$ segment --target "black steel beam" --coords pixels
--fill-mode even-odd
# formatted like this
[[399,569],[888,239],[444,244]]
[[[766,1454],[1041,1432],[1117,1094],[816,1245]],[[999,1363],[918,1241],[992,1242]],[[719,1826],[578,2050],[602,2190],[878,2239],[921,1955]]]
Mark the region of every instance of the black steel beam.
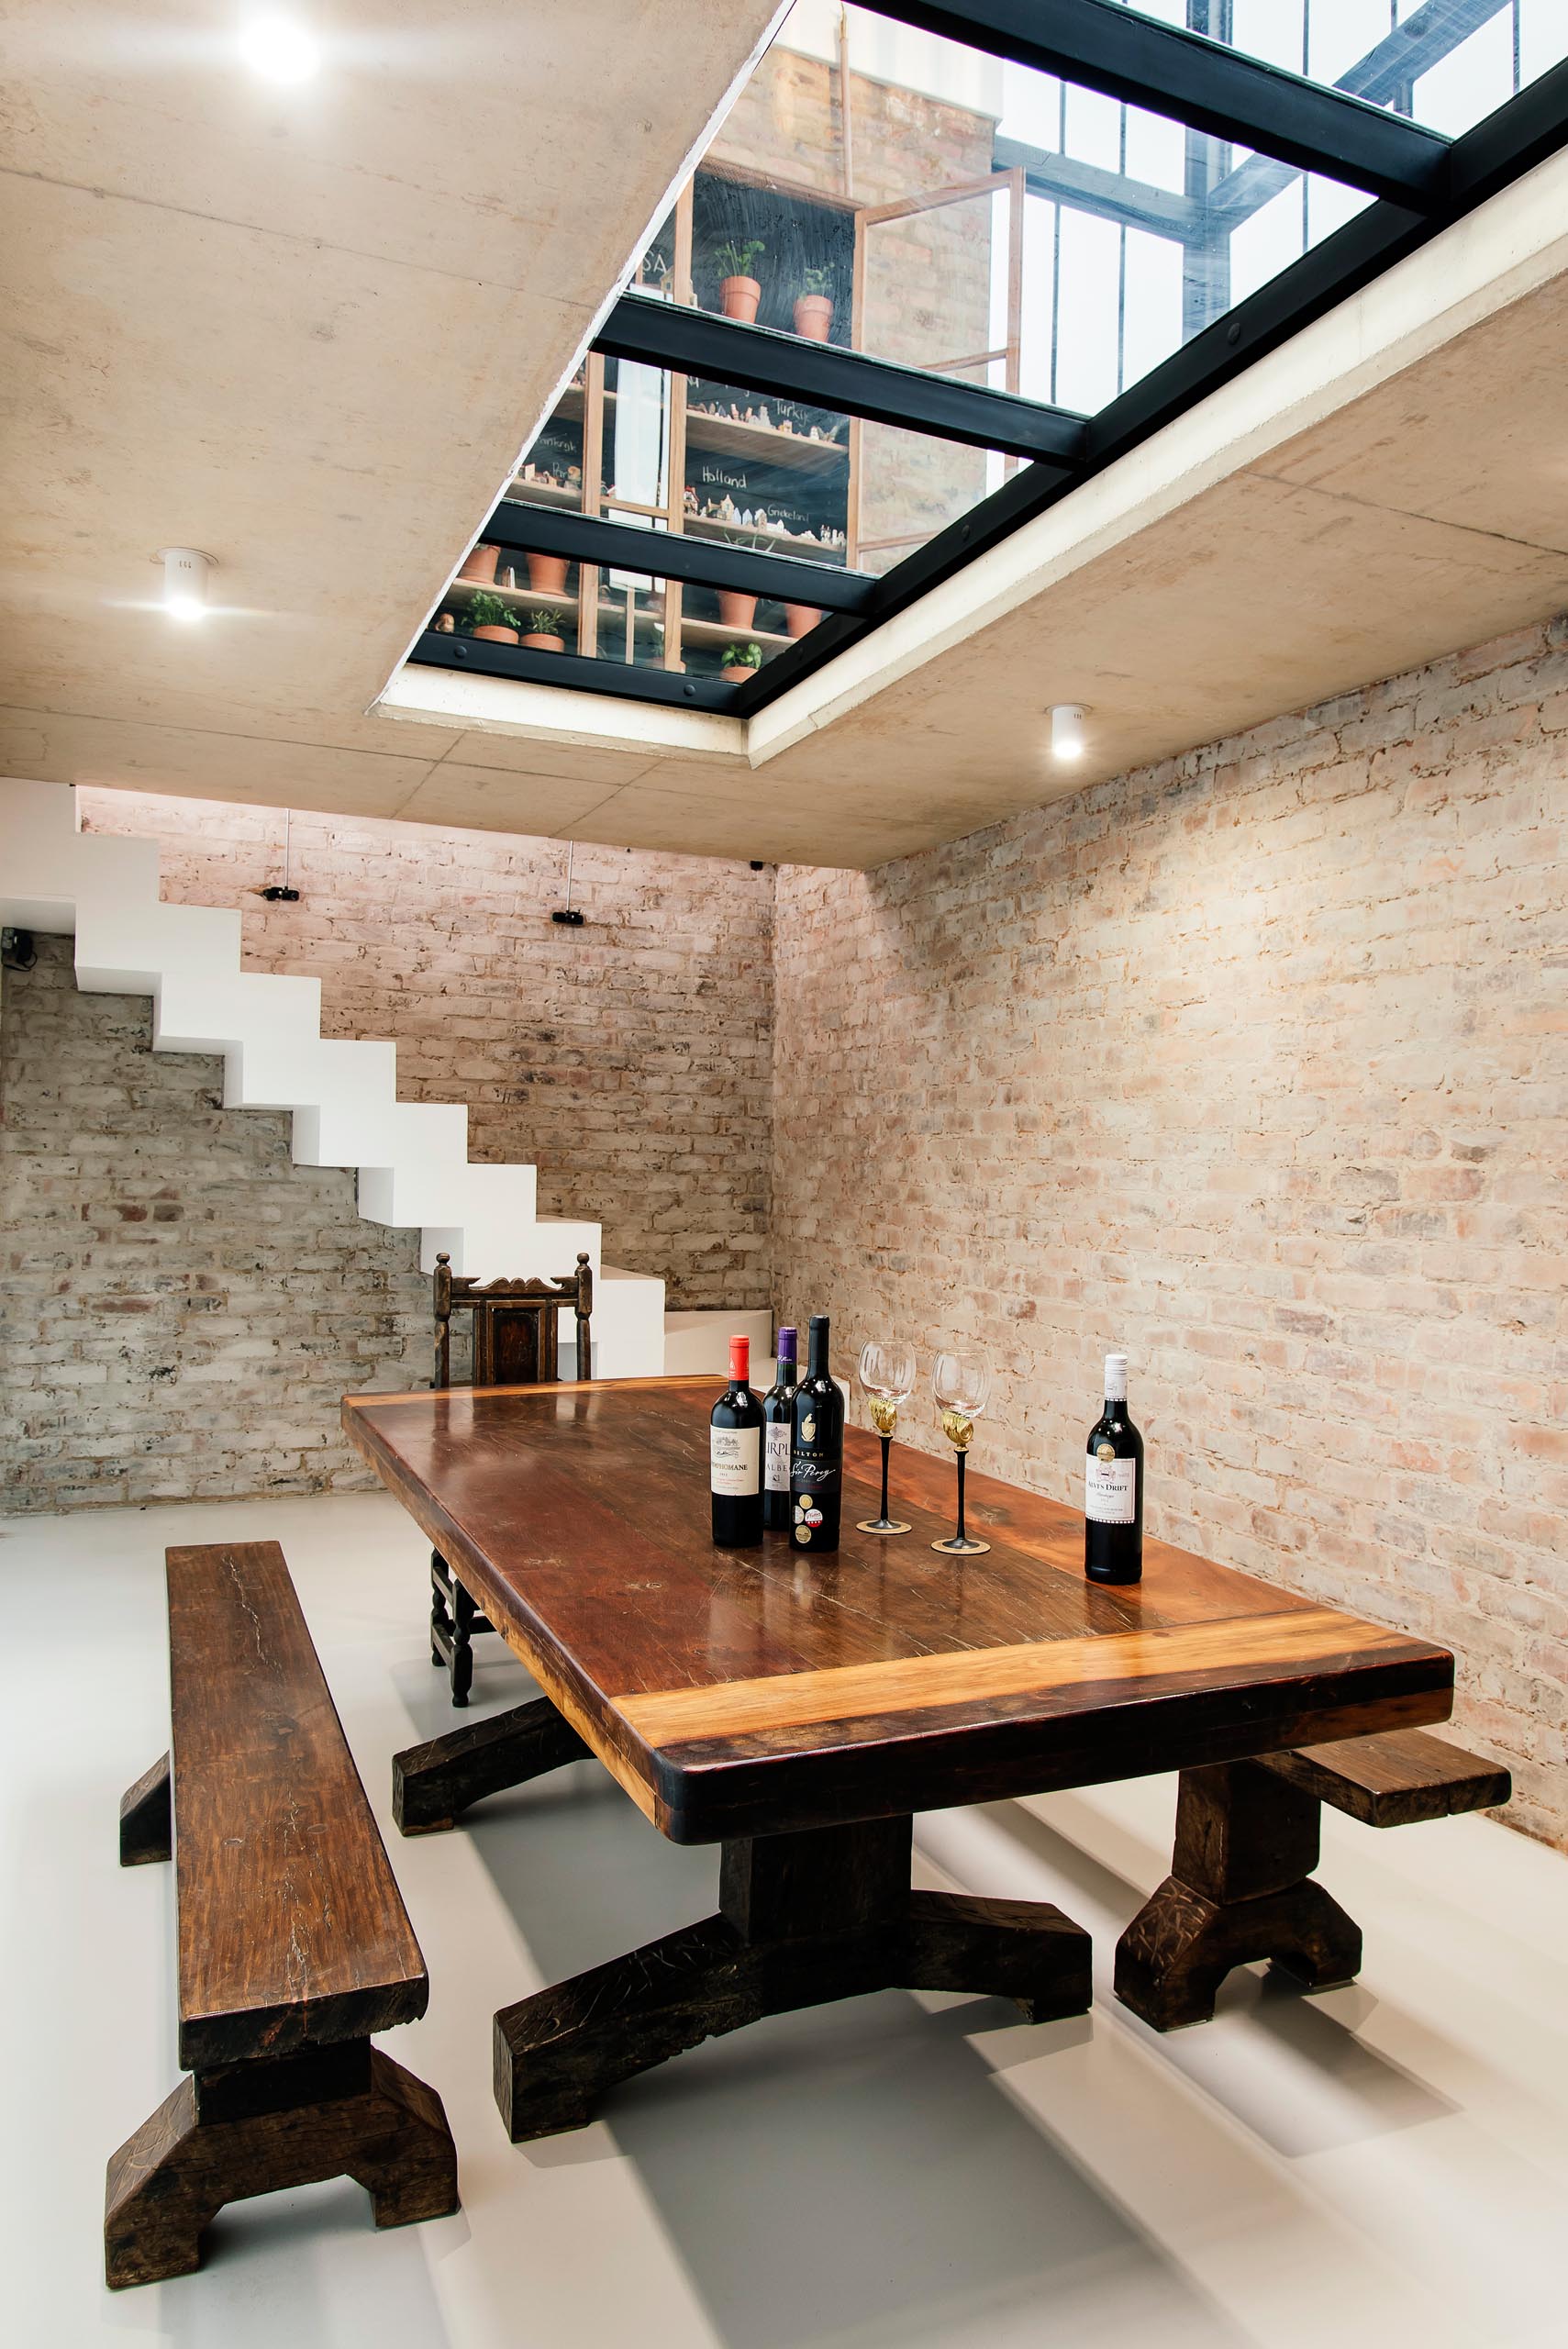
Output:
[[1085,419],[1081,416],[947,376],[880,360],[847,349],[723,319],[701,309],[625,293],[616,303],[593,347],[606,355],[645,363],[967,444],[1071,469],[1081,452]]
[[1108,0],[877,0],[878,12],[948,39],[1073,82],[1308,171],[1318,172],[1414,208],[1436,206],[1448,139],[1407,119]]
[[757,551],[694,536],[610,522],[582,514],[535,507],[521,500],[507,500],[497,507],[483,534],[484,540],[508,550],[553,555],[603,568],[668,578],[849,614],[867,613],[878,583],[873,575],[801,559]]
[[[1547,72],[1451,145],[1441,215],[1418,214],[1389,204],[1373,205],[1307,252],[1132,386],[1090,421],[1086,474],[1097,473],[1267,353],[1323,316],[1528,171],[1568,145],[1568,61]],[[735,713],[747,718],[819,667],[847,644],[910,604],[1068,495],[1074,485],[1030,466],[883,576],[869,622],[824,621],[738,691]]]
[[1183,242],[1201,237],[1208,224],[1207,207],[1191,197],[1050,150],[1042,150],[1014,139],[998,137],[994,141],[994,163],[998,172],[1022,167],[1030,192],[1103,217]]
[[[1384,106],[1402,97],[1412,83],[1509,4],[1507,0],[1428,0],[1335,82],[1335,88]],[[1207,200],[1210,221],[1219,230],[1228,233],[1268,202],[1296,176],[1290,169],[1267,156],[1254,153],[1216,184]]]
[[427,629],[418,639],[410,658],[416,663],[550,685],[710,712],[734,713],[741,688],[717,679],[694,678],[672,671],[504,644]]

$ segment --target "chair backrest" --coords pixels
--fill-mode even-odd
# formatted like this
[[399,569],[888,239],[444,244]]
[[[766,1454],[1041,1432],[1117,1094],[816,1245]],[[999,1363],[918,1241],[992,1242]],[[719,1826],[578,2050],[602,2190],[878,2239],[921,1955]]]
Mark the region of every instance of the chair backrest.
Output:
[[575,1375],[580,1381],[590,1378],[593,1278],[589,1255],[580,1252],[573,1273],[555,1281],[495,1279],[485,1283],[450,1272],[449,1254],[439,1252],[433,1282],[435,1329],[434,1386],[450,1386],[450,1322],[454,1310],[473,1312],[471,1383],[475,1386],[516,1385],[548,1382],[558,1378],[558,1316],[563,1306],[571,1305],[575,1316]]

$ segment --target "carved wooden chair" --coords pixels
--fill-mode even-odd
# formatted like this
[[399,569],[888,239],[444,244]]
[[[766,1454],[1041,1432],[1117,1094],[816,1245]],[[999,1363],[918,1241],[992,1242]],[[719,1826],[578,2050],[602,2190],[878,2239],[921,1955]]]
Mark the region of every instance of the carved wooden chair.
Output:
[[[476,1386],[535,1384],[558,1379],[558,1319],[562,1307],[571,1306],[575,1315],[575,1375],[580,1381],[590,1378],[593,1276],[588,1254],[578,1253],[574,1273],[558,1280],[478,1279],[451,1274],[448,1253],[438,1253],[434,1281],[435,1353],[433,1386],[439,1389],[451,1386],[451,1322],[454,1312],[472,1313],[470,1384]],[[495,1630],[439,1552],[431,1551],[431,1663],[449,1671],[453,1706],[467,1707],[473,1675],[472,1638]]]

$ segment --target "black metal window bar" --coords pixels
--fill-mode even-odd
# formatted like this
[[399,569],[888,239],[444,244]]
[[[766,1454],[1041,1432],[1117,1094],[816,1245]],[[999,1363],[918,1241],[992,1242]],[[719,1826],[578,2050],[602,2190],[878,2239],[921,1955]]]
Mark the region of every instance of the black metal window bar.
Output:
[[[1516,0],[1424,0],[1334,86],[1315,83],[1225,46],[1229,0],[1187,0],[1187,28],[1141,16],[1121,0],[880,0],[876,13],[1147,110],[1251,152],[1199,201],[999,139],[998,166],[1023,168],[1030,191],[1181,241],[1189,340],[1092,416],[628,292],[617,300],[592,348],[603,353],[1024,459],[1002,486],[881,575],[508,501],[499,505],[482,535],[500,547],[816,607],[821,622],[743,685],[425,631],[410,657],[418,662],[748,718],[1568,142],[1568,61],[1552,67],[1464,134],[1451,139],[1409,118],[1410,89],[1420,72]],[[1299,173],[1317,173],[1373,195],[1373,202],[1233,307],[1218,241]]]

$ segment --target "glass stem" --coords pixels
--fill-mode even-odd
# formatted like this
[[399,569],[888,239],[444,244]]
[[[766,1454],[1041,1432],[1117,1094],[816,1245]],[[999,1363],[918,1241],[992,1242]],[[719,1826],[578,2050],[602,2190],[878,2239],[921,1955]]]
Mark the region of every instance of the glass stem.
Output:
[[889,1480],[889,1464],[892,1436],[884,1434],[882,1438],[882,1470],[881,1519],[885,1523],[889,1517],[888,1493]]
[[961,1451],[957,1456],[958,1502],[956,1540],[961,1543],[967,1540],[964,1509],[966,1453]]

